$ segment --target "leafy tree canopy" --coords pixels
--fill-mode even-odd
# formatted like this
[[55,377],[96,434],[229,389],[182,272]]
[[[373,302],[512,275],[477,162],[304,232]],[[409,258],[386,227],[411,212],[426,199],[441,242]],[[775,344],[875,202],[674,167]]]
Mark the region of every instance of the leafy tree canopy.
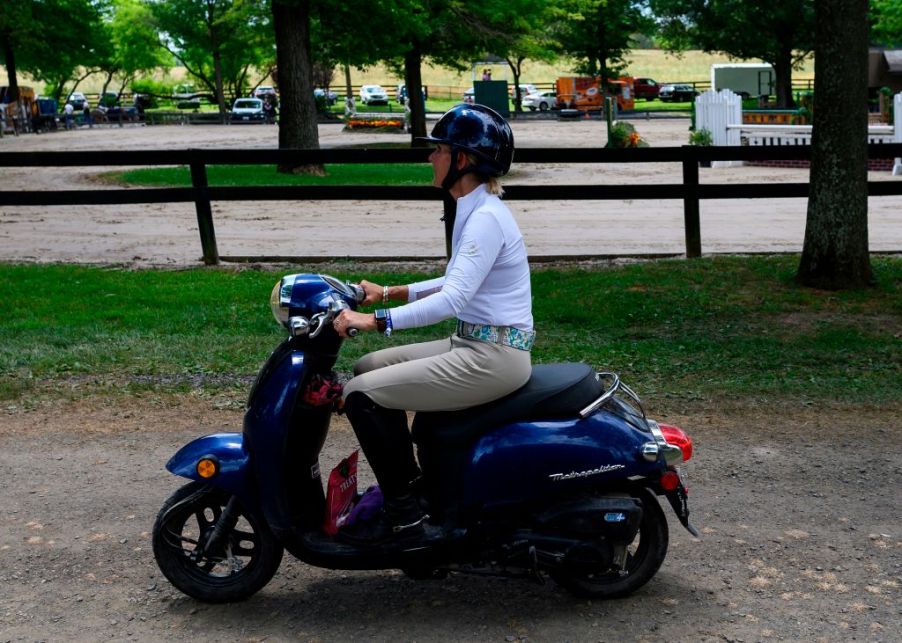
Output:
[[151,9],[162,38],[161,42],[178,61],[216,97],[222,107],[226,94],[234,96],[241,95],[247,86],[247,77],[250,67],[263,66],[274,57],[274,41],[269,4],[264,0],[152,0]]
[[710,52],[723,52],[738,59],[757,59],[771,64],[775,69],[777,101],[780,106],[792,106],[791,74],[814,50],[814,0],[784,0],[763,7],[760,0],[650,0],[650,5],[658,23],[664,46],[676,51],[695,48]]
[[871,11],[872,25],[871,36],[875,44],[891,47],[902,47],[902,2],[898,0],[871,0]]
[[[0,3],[0,39],[9,47],[15,59],[15,68],[47,84],[55,98],[60,98],[65,83],[71,80],[79,67],[94,68],[100,59],[103,42],[102,3],[90,0],[18,0]],[[6,66],[10,67],[7,53]]]
[[575,72],[602,77],[603,81],[620,75],[627,63],[626,57],[632,46],[634,34],[649,32],[653,24],[646,11],[647,7],[645,0],[564,0],[556,3],[557,25],[552,31],[561,53],[574,57],[579,62]]

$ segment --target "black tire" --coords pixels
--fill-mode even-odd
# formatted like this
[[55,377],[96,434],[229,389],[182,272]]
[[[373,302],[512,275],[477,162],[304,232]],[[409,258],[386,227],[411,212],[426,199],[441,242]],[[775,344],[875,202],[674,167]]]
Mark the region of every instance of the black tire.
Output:
[[448,571],[443,569],[437,569],[427,566],[410,566],[400,569],[408,578],[419,581],[436,580],[442,580],[448,577]]
[[549,110],[549,104],[546,102],[541,102],[539,105],[539,110],[543,112],[545,112]]
[[622,575],[618,572],[611,572],[602,574],[582,573],[571,570],[556,570],[549,573],[552,579],[559,585],[577,597],[593,599],[606,599],[624,597],[637,590],[651,579],[664,561],[668,549],[669,533],[666,518],[656,497],[649,492],[645,491],[635,494],[643,502],[643,516],[637,536],[629,547],[626,575]]
[[153,527],[153,552],[160,570],[175,587],[187,595],[204,602],[217,603],[245,600],[264,587],[271,579],[279,567],[284,549],[261,518],[242,510],[235,528],[224,537],[224,547],[210,555],[207,551],[197,559],[194,554],[199,542],[206,540],[231,496],[227,492],[193,481],[176,491],[163,505]]

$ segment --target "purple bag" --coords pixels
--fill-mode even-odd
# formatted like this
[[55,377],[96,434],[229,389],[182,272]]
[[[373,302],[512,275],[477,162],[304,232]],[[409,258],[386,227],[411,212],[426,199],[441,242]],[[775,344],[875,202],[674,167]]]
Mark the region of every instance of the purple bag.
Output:
[[383,505],[383,496],[381,490],[377,484],[369,487],[362,495],[343,522],[343,526],[355,524],[358,521],[365,522],[375,515]]

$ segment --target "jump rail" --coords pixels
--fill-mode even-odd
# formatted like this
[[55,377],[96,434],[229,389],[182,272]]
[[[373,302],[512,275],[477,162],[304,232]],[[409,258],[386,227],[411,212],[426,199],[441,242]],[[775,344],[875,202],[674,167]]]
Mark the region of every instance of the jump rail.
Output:
[[[447,252],[449,252],[455,204],[435,187],[357,186],[295,186],[209,187],[205,168],[209,165],[384,163],[426,163],[430,149],[407,149],[334,149],[312,150],[209,149],[137,151],[18,152],[0,154],[0,167],[129,166],[189,166],[193,187],[106,190],[0,191],[0,206],[103,205],[149,203],[194,202],[205,265],[217,264],[221,261],[291,261],[293,257],[221,257],[217,248],[211,201],[277,201],[386,200],[443,202]],[[803,198],[809,195],[808,183],[704,184],[699,183],[699,161],[774,160],[810,160],[810,145],[768,147],[694,146],[624,149],[588,148],[524,148],[516,151],[517,163],[553,164],[670,162],[682,165],[682,183],[618,185],[505,185],[506,200],[622,200],[683,199],[686,255],[690,259],[701,256],[700,199]],[[902,195],[902,181],[868,182],[870,196]],[[890,158],[902,156],[902,143],[868,145],[869,158]]]

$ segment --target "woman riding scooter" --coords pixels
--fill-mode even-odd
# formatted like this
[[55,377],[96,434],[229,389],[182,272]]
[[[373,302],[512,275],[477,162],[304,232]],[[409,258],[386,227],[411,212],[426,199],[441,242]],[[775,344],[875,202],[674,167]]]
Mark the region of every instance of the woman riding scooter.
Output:
[[333,328],[344,338],[350,329],[375,330],[385,333],[432,324],[457,317],[457,331],[448,339],[383,349],[365,356],[354,365],[354,377],[344,388],[344,408],[384,495],[383,509],[373,519],[342,529],[340,537],[354,543],[381,543],[395,539],[422,538],[428,518],[421,509],[415,489],[419,473],[405,411],[449,411],[471,407],[503,397],[527,383],[531,373],[530,351],[534,341],[529,267],[523,238],[512,214],[499,198],[503,192],[497,179],[507,173],[513,160],[514,144],[511,128],[498,113],[482,105],[457,105],[442,116],[426,140],[437,145],[429,158],[434,172],[433,184],[449,193],[456,201],[451,257],[443,277],[402,286],[382,286],[365,280],[360,283],[366,294],[363,305],[405,301],[404,305],[367,314],[346,310],[336,317]]

